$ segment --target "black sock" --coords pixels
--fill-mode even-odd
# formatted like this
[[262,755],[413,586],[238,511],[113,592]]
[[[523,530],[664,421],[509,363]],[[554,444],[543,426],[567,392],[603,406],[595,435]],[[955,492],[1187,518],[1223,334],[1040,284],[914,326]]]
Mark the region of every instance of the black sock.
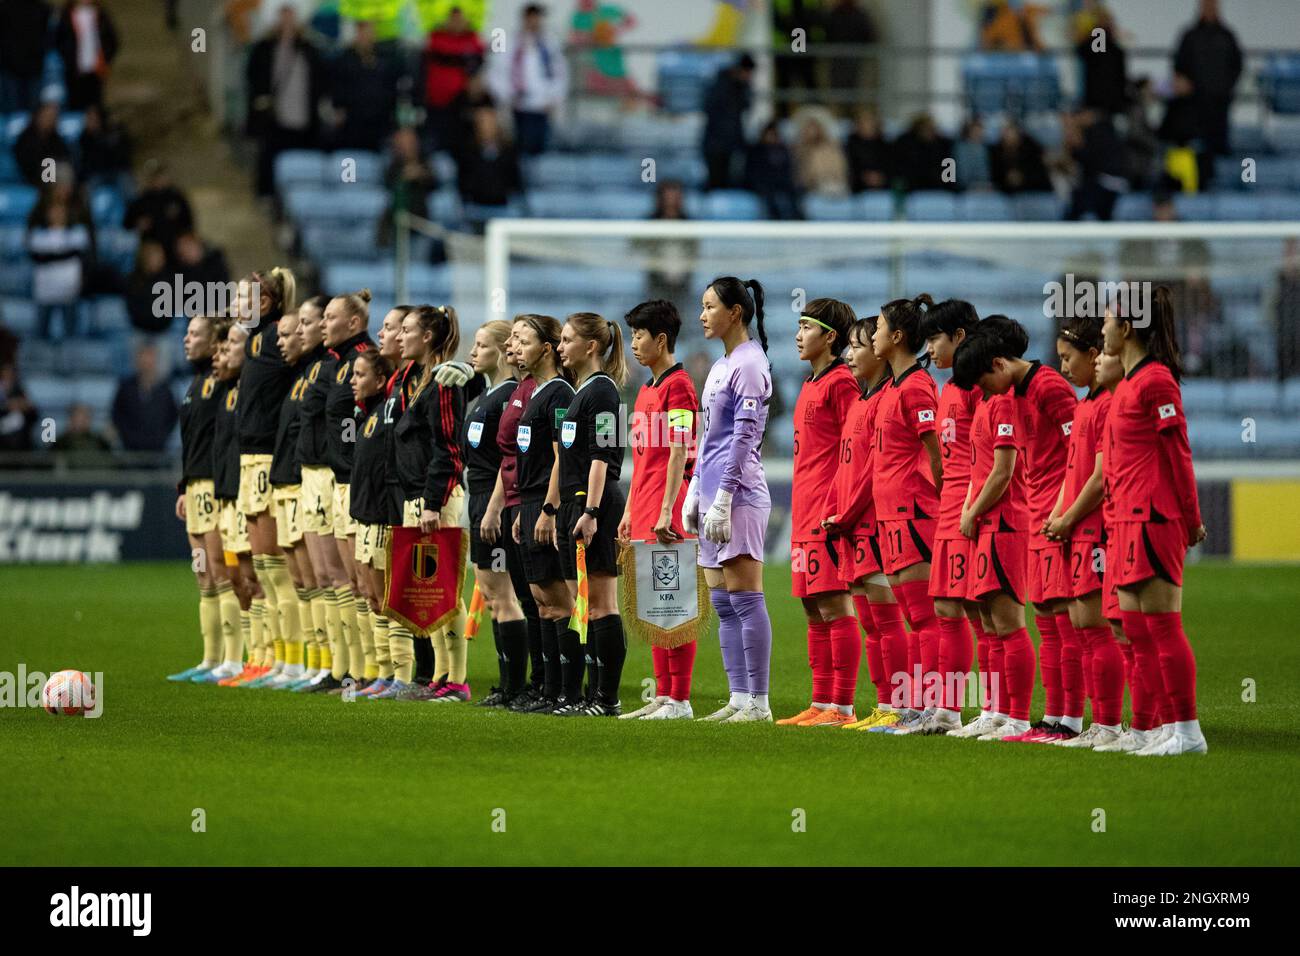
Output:
[[415,666],[413,681],[419,684],[429,684],[434,677],[435,659],[431,638],[415,636],[414,643]]
[[549,631],[549,622],[544,629],[542,619],[537,615],[535,604],[531,615],[526,611],[526,639],[530,668],[530,685],[535,690],[542,690],[545,684],[544,640],[543,635]]
[[494,617],[490,621],[493,633],[493,640],[497,655],[499,678],[497,688],[498,692],[504,693],[508,685],[506,650],[503,638],[502,626]]
[[562,665],[562,677],[564,694],[568,701],[573,702],[581,698],[585,665],[585,650],[577,633],[568,627],[567,621],[554,621],[554,625],[558,636]]
[[626,641],[620,615],[614,614],[594,620],[589,623],[589,639],[596,647],[600,661],[600,690],[602,700],[608,704],[614,704],[620,700],[620,685],[626,653]]
[[600,686],[600,676],[601,670],[600,649],[595,641],[589,625],[587,643],[583,648],[585,656],[586,672],[586,690],[584,696],[589,699],[596,699]]
[[523,620],[502,622],[497,626],[506,661],[505,677],[502,691],[513,697],[525,689],[528,661],[528,624]]
[[543,656],[543,669],[544,675],[543,696],[554,699],[559,697],[562,689],[559,635],[555,622],[544,619],[541,623],[541,640]]

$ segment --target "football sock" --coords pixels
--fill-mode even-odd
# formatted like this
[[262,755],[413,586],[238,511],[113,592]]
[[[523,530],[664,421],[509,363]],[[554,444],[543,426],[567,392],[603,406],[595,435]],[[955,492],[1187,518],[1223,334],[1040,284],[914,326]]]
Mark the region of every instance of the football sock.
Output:
[[504,694],[508,692],[509,682],[507,654],[501,625],[495,617],[489,617],[493,642],[498,668],[498,681],[496,685],[498,691]]
[[416,683],[425,684],[431,684],[437,674],[432,639],[427,636],[414,637],[414,658],[415,662],[414,679]]
[[977,621],[970,621],[971,625],[976,637],[976,655],[978,671],[979,705],[983,713],[991,713],[990,699],[991,695],[990,668],[989,664],[992,639],[984,630],[981,623]]
[[575,702],[581,697],[585,670],[585,649],[577,632],[568,627],[566,620],[551,621],[559,652],[561,693],[570,702]]
[[911,627],[908,639],[908,672],[912,685],[912,708],[922,709],[926,700],[937,700],[938,694],[932,685],[937,681],[940,638],[931,597],[928,592],[929,580],[901,582],[892,588]]
[[748,682],[746,673],[741,622],[728,591],[724,588],[710,588],[710,601],[719,619],[719,639],[721,654],[730,692],[734,694],[739,693],[748,693]]
[[528,623],[525,619],[503,622],[498,625],[506,658],[506,679],[504,688],[512,697],[523,691],[527,683],[527,670],[529,661],[528,642]]
[[548,619],[542,619],[542,641],[544,672],[543,695],[548,698],[555,699],[561,695],[563,686],[560,656],[560,634],[568,628],[559,622]]
[[742,709],[752,701],[752,696],[746,692],[730,692],[728,704],[735,709]]
[[216,660],[231,660],[228,650],[235,646],[236,641],[242,642],[240,618],[241,614],[238,600],[231,582],[227,580],[216,585],[215,592],[218,600],[221,628],[221,643],[216,655]]
[[593,620],[589,624],[589,639],[594,641],[600,662],[599,689],[604,702],[612,705],[620,701],[620,687],[627,646],[621,618],[617,613]]
[[270,666],[271,662],[271,642],[266,629],[267,608],[265,598],[253,598],[250,607],[251,624],[249,649],[249,662],[256,667]]
[[651,648],[653,669],[656,686],[656,697],[671,696],[671,670],[669,660],[669,649],[656,646]]
[[447,665],[446,672],[450,683],[465,685],[467,678],[467,665],[468,643],[465,633],[467,622],[466,610],[462,600],[458,605],[456,615],[443,629],[444,648],[447,655]]
[[242,663],[244,655],[244,648],[251,645],[251,611],[246,611],[241,609],[239,615],[239,627],[234,630],[227,644],[225,652],[225,660],[227,664],[233,662],[237,664]]
[[[1132,645],[1126,642],[1121,644],[1117,641],[1123,662],[1124,683],[1129,689],[1131,710],[1136,714],[1137,705],[1133,701],[1134,693],[1133,686],[1135,675],[1135,665]],[[1136,723],[1136,716],[1132,722]]]
[[696,658],[698,645],[697,641],[691,641],[668,650],[668,664],[671,677],[669,695],[674,701],[683,702],[690,700],[693,669]]
[[807,641],[809,666],[812,673],[812,693],[811,698],[814,707],[822,710],[833,705],[835,672],[831,639],[831,626],[829,622],[818,620],[807,622]]
[[766,695],[768,690],[772,641],[772,630],[763,592],[738,591],[729,593],[731,603],[740,621],[748,689],[751,695]]
[[372,617],[367,599],[361,596],[355,596],[354,602],[363,663],[363,676],[368,680],[372,680],[378,677],[379,671],[377,661]]
[[376,656],[377,677],[387,680],[393,678],[393,668],[389,641],[390,633],[390,619],[371,611],[371,624]]
[[355,678],[363,677],[365,665],[364,652],[361,645],[361,639],[354,593],[350,585],[335,589],[347,648],[347,672]]
[[1095,671],[1093,660],[1094,648],[1080,637],[1081,653],[1082,695],[1085,700],[1091,700],[1096,692],[1093,682]]
[[1033,645],[1026,628],[1022,627],[1001,639],[1004,655],[1003,669],[1006,693],[1009,699],[1009,708],[1006,712],[1012,720],[1028,721],[1035,680],[1035,662]]
[[1165,722],[1188,723],[1197,721],[1196,681],[1196,668],[1195,657],[1183,627],[1181,611],[1144,614],[1151,640],[1155,647],[1170,709],[1161,714]]
[[220,602],[215,588],[205,587],[200,592],[199,607],[200,625],[203,644],[202,665],[212,666],[219,662],[222,648],[222,624]]
[[413,678],[415,643],[412,633],[408,629],[394,621],[389,622],[389,645],[395,680],[404,683],[411,683]]
[[587,643],[583,645],[584,659],[586,671],[586,682],[584,692],[584,697],[591,699],[597,698],[599,692],[603,662],[601,658],[600,649],[594,637],[590,632],[591,621],[588,621],[588,628]]
[[325,597],[323,588],[311,588],[307,593],[310,609],[310,617],[304,617],[304,622],[310,619],[314,633],[314,641],[317,646],[318,650],[329,646],[329,631]]
[[966,616],[956,618],[938,617],[937,621],[940,633],[939,673],[941,682],[941,706],[946,710],[960,712],[965,696],[965,685],[971,662],[972,644],[969,623]]
[[898,603],[871,602],[871,612],[880,635],[882,669],[880,679],[876,682],[878,706],[907,707],[909,696],[907,689],[907,639],[902,608]]
[[529,684],[535,690],[540,691],[545,683],[545,667],[543,645],[543,622],[536,614],[535,604],[533,613],[525,615],[526,640],[529,662]]
[[769,709],[769,696],[765,693],[763,694],[756,694],[750,695],[750,703],[758,709],[765,710]]
[[1123,656],[1109,626],[1085,627],[1079,632],[1082,640],[1091,648],[1093,679],[1092,716],[1093,722],[1108,726],[1118,725],[1121,721],[1124,683],[1124,665]]
[[1148,629],[1148,618],[1141,611],[1120,611],[1125,633],[1133,649],[1133,663],[1130,681],[1134,715],[1133,724],[1134,729],[1147,730],[1157,728],[1170,718],[1157,648]]
[[1081,631],[1075,629],[1071,623],[1067,613],[1056,614],[1056,623],[1061,642],[1061,652],[1060,657],[1063,716],[1081,718],[1084,712],[1085,692],[1083,677],[1084,664],[1083,651],[1086,640]]
[[865,635],[865,651],[869,679],[878,695],[883,667],[881,656],[880,632],[875,622],[872,609],[866,595],[854,595],[853,600],[859,624]]
[[330,654],[332,676],[338,681],[346,674],[347,657],[346,644],[336,591],[331,587],[321,588],[321,596],[325,611],[328,647]]
[[854,616],[848,615],[830,622],[829,642],[832,654],[832,690],[834,703],[841,708],[842,713],[852,713],[861,661],[863,645],[858,630],[858,621]]
[[269,583],[268,594],[269,603],[278,611],[278,627],[281,640],[286,644],[293,642],[301,642],[301,623],[298,618],[298,610],[291,577],[288,570],[287,558],[284,554],[263,556],[263,570],[260,576],[264,582],[264,586]]
[[445,625],[435,630],[431,636],[431,644],[434,655],[434,675],[450,674],[450,660],[447,641],[447,629]]
[[1039,653],[1044,691],[1044,719],[1055,723],[1064,712],[1061,670],[1061,638],[1057,628],[1057,620],[1054,615],[1044,612],[1035,616],[1036,623],[1041,637]]
[[989,711],[993,714],[1007,715],[1010,700],[1005,681],[1005,646],[1002,638],[993,632],[985,632],[989,640],[989,688],[990,704]]

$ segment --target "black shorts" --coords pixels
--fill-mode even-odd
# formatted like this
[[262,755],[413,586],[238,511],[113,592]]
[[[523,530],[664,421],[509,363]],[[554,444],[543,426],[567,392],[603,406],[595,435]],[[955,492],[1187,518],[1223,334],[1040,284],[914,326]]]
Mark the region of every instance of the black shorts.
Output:
[[[471,493],[468,498],[468,515],[470,538],[469,560],[474,567],[484,570],[494,570],[494,553],[498,546],[485,541],[481,537],[481,524],[492,493]],[[507,532],[510,526],[503,526]]]
[[541,584],[564,579],[559,550],[553,544],[539,544],[534,541],[534,530],[538,519],[542,512],[542,501],[523,501],[517,509],[520,525],[520,539],[522,547],[524,570],[527,581],[531,584]]
[[[504,507],[501,518],[502,540],[504,545],[507,568],[515,594],[526,610],[533,601],[526,572],[523,547],[514,541],[512,531],[514,519],[519,512],[519,505]],[[533,610],[535,614],[535,604]]]
[[[588,574],[618,575],[618,558],[617,527],[624,509],[624,498],[619,484],[611,482],[606,485],[599,508],[596,533],[586,549],[586,565]],[[583,512],[587,500],[583,497],[561,502],[557,519],[557,538],[560,543],[561,562],[566,580],[577,580],[576,556],[576,540],[571,532]]]

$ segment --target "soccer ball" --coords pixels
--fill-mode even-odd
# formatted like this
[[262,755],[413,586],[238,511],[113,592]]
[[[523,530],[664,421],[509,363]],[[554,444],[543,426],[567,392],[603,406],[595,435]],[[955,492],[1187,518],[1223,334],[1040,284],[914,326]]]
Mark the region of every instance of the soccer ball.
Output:
[[76,670],[62,670],[51,675],[47,680],[42,690],[42,702],[45,710],[50,714],[74,716],[81,715],[88,710],[93,710],[95,703],[94,698],[95,688],[87,674]]

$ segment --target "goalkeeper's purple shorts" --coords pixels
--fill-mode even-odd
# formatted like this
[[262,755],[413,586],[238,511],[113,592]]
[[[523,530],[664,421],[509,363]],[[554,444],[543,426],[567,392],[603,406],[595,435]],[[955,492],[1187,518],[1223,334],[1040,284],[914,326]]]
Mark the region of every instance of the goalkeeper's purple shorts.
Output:
[[716,544],[705,539],[703,532],[703,518],[706,511],[700,513],[699,546],[699,563],[701,567],[714,569],[719,568],[727,561],[733,558],[746,555],[761,563],[764,559],[766,530],[771,506],[733,505],[731,515],[731,536],[729,541],[723,544]]

